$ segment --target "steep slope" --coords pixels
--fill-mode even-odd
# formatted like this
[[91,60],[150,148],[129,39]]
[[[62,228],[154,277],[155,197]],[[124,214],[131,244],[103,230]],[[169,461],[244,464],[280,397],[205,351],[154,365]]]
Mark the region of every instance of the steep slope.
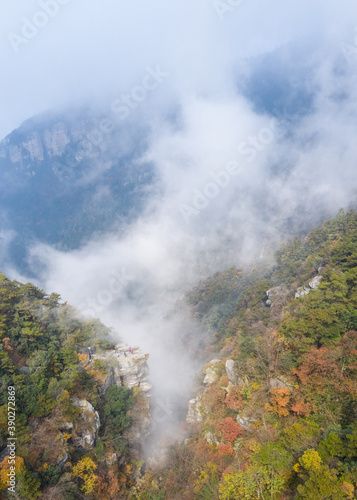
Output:
[[37,241],[53,244],[64,249],[73,249],[89,239],[93,234],[121,228],[140,214],[144,206],[148,188],[153,184],[153,170],[150,165],[137,163],[145,145],[145,127],[136,126],[134,131],[129,123],[119,125],[109,116],[80,109],[63,115],[45,114],[27,121],[0,142],[0,207],[2,215],[0,223],[0,234],[7,245],[7,255],[12,254],[13,262],[23,269],[26,264],[26,251],[28,244]]
[[233,267],[210,278],[187,295],[193,314],[210,327],[215,334],[215,342],[206,349],[205,355],[209,362],[204,369],[200,386],[189,404],[187,420],[191,437],[173,449],[166,467],[158,472],[147,472],[141,498],[247,500],[296,498],[313,499],[356,499],[357,473],[357,279],[357,214],[352,211],[346,214],[341,211],[335,219],[328,221],[302,239],[297,238],[277,251],[275,266],[242,273]]
[[75,499],[86,495],[97,498],[122,498],[129,486],[140,473],[143,438],[147,436],[150,423],[150,385],[147,381],[147,355],[134,346],[114,346],[109,330],[97,320],[83,320],[75,310],[66,304],[60,304],[58,294],[47,295],[29,283],[21,284],[0,274],[0,381],[2,389],[0,400],[0,498],[11,498],[9,474],[15,473],[15,490],[20,499],[48,498]]

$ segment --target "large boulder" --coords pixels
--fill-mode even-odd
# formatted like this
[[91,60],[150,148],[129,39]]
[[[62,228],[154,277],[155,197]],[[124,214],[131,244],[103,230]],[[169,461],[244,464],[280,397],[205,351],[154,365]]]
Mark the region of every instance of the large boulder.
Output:
[[298,288],[295,294],[295,298],[303,297],[304,296],[310,293],[310,289],[305,286]]
[[186,420],[189,423],[198,423],[203,421],[203,417],[201,411],[201,395],[199,395],[195,398],[191,399],[188,404],[188,410]]
[[270,388],[274,388],[283,389],[288,388],[288,384],[279,378],[275,377],[277,378],[270,378],[269,381],[269,386]]
[[238,377],[235,370],[235,365],[233,360],[230,359],[225,362],[226,373],[229,379],[232,384],[236,384],[238,381]]
[[106,361],[111,366],[111,370],[107,377],[106,384],[108,386],[115,384],[120,385],[124,385],[130,388],[138,388],[150,398],[149,392],[151,391],[152,387],[148,380],[149,370],[147,362],[149,355],[140,350],[138,346],[131,346],[120,344],[115,347],[115,350],[107,351],[104,352],[99,355],[95,355],[93,359],[100,359]]
[[203,382],[204,384],[209,385],[215,382],[219,379],[218,366],[222,361],[219,359],[214,359],[209,362],[209,363],[204,369],[205,376]]
[[285,305],[286,297],[288,294],[288,289],[283,285],[279,285],[279,286],[271,288],[272,289],[267,290],[266,294],[268,298],[265,304],[270,307],[276,306],[277,305],[281,306]]
[[310,283],[309,281],[309,287],[313,290],[315,290],[319,285],[322,279],[322,276],[318,275],[317,276],[316,275]]
[[78,419],[75,423],[73,435],[73,442],[75,447],[82,449],[92,449],[94,446],[97,433],[100,427],[100,420],[98,412],[94,410],[92,404],[86,400],[80,400],[75,398],[72,399],[74,406],[81,409]]
[[252,425],[257,421],[257,419],[242,415],[244,416],[237,416],[236,421],[246,430],[250,430],[252,429]]
[[318,288],[323,277],[320,275],[316,275],[309,283],[309,288],[305,286],[298,288],[295,294],[295,298],[301,297],[308,294],[311,290],[314,290]]
[[204,438],[208,444],[215,445],[219,444],[219,440],[212,432],[208,431],[204,434]]

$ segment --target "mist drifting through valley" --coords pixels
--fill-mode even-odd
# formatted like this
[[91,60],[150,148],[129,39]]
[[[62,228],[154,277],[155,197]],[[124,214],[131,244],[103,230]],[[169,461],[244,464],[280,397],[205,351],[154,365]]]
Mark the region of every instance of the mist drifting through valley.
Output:
[[[115,226],[104,234],[92,234],[90,241],[68,252],[40,241],[28,242],[28,262],[38,284],[48,292],[54,291],[85,314],[97,317],[116,332],[121,341],[139,346],[150,354],[150,379],[153,386],[153,419],[159,441],[163,435],[181,436],[180,425],[199,365],[196,352],[210,343],[210,334],[191,317],[184,302],[185,292],[216,271],[234,265],[240,268],[271,258],[277,245],[296,234],[303,235],[321,220],[355,204],[357,184],[355,145],[357,50],[354,42],[357,7],[350,2],[288,2],[237,2],[237,6],[220,11],[216,2],[181,2],[173,6],[159,0],[143,7],[137,0],[127,5],[110,0],[105,7],[83,1],[69,2],[51,22],[15,55],[10,43],[1,49],[5,62],[14,66],[9,82],[1,82],[4,111],[3,137],[27,118],[47,110],[65,114],[70,107],[87,106],[93,115],[104,114],[111,124],[127,128],[128,135],[139,126],[145,130],[145,144],[134,167],[150,163],[155,170],[155,183],[139,216],[120,230]],[[14,11],[4,3],[0,11],[11,10],[7,27],[2,17],[1,29],[4,34],[20,26]],[[17,2],[29,18],[39,8],[36,2]],[[27,280],[20,270],[9,264],[4,270],[13,278]],[[100,155],[87,183],[105,168]],[[13,237],[9,227],[3,234],[2,256],[6,257],[7,237]],[[96,196],[113,196],[110,185]],[[118,143],[111,154],[120,156],[123,144]],[[13,98],[11,105],[5,100],[11,85]]]

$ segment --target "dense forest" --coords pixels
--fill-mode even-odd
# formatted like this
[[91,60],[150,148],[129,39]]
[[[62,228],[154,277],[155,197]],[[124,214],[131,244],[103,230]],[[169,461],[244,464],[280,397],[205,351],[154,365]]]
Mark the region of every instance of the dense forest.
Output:
[[[136,402],[132,391],[123,386],[113,385],[103,390],[111,367],[100,359],[89,361],[88,345],[94,353],[113,347],[110,331],[97,320],[86,320],[80,317],[79,312],[61,302],[57,294],[46,295],[42,290],[29,283],[25,284],[10,280],[0,273],[0,381],[1,385],[0,416],[0,492],[1,498],[13,498],[8,484],[11,461],[5,453],[9,436],[16,436],[16,493],[20,499],[73,499],[96,493],[96,498],[112,498],[123,488],[130,474],[127,469],[130,460],[122,434],[131,424],[130,410]],[[16,417],[14,425],[8,426],[8,410],[13,410],[13,405],[8,406],[8,401],[15,401]],[[99,434],[95,425],[96,410],[100,419]]]
[[352,499],[357,497],[357,213],[340,211],[335,219],[327,221],[304,238],[297,238],[277,250],[274,267],[263,263],[252,271],[242,272],[233,267],[210,277],[186,295],[194,316],[204,323],[214,334],[214,341],[206,350],[207,359],[216,358],[203,369],[211,377],[201,383],[195,400],[197,421],[188,425],[189,439],[171,449],[165,470],[147,472],[139,498],[146,499],[248,500],[263,499]]
[[[103,391],[108,370],[104,362],[88,360],[87,345],[99,352],[113,347],[109,330],[96,320],[85,320],[55,294],[48,295],[31,284],[21,284],[0,275],[0,373],[1,377],[0,440],[4,450],[8,434],[8,387],[16,388],[17,494],[23,499],[129,498],[146,500],[329,499],[356,499],[357,482],[357,213],[340,211],[336,218],[327,221],[303,238],[295,238],[277,251],[273,265],[262,262],[252,270],[227,269],[207,279],[185,295],[193,316],[212,332],[212,342],[201,355],[207,362],[193,395],[194,418],[183,424],[187,439],[170,448],[165,464],[150,468],[127,450],[123,432],[130,424],[136,405],[134,391],[114,385]],[[90,450],[77,445],[84,418],[77,400],[86,400],[99,412],[101,426],[94,446]],[[8,457],[1,457],[0,484],[4,498],[11,497],[7,490]],[[114,452],[120,460],[110,461]]]

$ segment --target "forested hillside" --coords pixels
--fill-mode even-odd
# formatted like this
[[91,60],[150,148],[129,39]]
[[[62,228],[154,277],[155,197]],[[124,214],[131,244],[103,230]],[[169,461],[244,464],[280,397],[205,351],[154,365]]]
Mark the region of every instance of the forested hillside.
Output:
[[[60,304],[58,294],[47,295],[31,284],[21,284],[0,274],[0,381],[1,385],[0,410],[0,498],[13,498],[13,494],[7,490],[12,457],[7,456],[8,438],[16,437],[16,492],[21,499],[73,499],[95,494],[95,498],[114,498],[126,485],[133,467],[128,464],[134,455],[127,448],[127,441],[122,434],[131,424],[130,409],[134,406],[134,411],[139,413],[140,399],[138,392],[114,383],[110,363],[99,359],[90,359],[93,353],[98,354],[113,347],[110,331],[97,320],[83,320],[75,310],[66,304]],[[14,412],[13,402],[16,406],[15,421],[8,422],[9,411]]]
[[53,245],[61,249],[75,249],[88,241],[93,235],[121,229],[136,218],[143,210],[150,186],[154,181],[153,166],[146,164],[136,165],[145,146],[145,132],[141,126],[137,126],[134,134],[129,126],[123,127],[118,125],[107,115],[94,113],[87,109],[76,109],[60,115],[49,113],[37,116],[25,122],[0,142],[0,174],[2,178],[0,204],[2,215],[0,219],[0,229],[4,238],[2,251],[11,264],[29,273],[27,255],[29,245],[39,242]]
[[357,215],[353,210],[345,214],[342,210],[335,219],[326,222],[303,239],[296,238],[277,251],[275,267],[269,268],[264,265],[248,273],[232,268],[211,277],[186,295],[193,313],[214,332],[214,343],[206,349],[205,355],[211,360],[204,369],[204,378],[189,406],[188,423],[189,439],[172,449],[168,463],[164,470],[148,472],[139,498],[248,500],[259,499],[356,499],[357,469]]
[[[109,382],[110,365],[99,358],[101,352],[113,348],[108,330],[97,320],[84,320],[55,294],[48,295],[31,284],[20,284],[1,275],[0,327],[1,331],[0,360],[1,378],[0,439],[5,450],[8,436],[7,406],[8,388],[16,388],[16,415],[17,493],[24,499],[128,498],[148,500],[329,499],[355,499],[357,489],[357,213],[341,211],[335,219],[327,221],[304,238],[296,238],[279,249],[273,266],[263,263],[252,270],[239,270],[233,267],[212,276],[187,293],[186,300],[193,316],[212,331],[212,342],[201,355],[206,364],[189,403],[187,422],[183,426],[187,437],[169,450],[166,462],[150,467],[142,461],[142,450],[129,449],[126,432],[143,407],[140,391]],[[7,489],[8,457],[1,453],[0,486],[5,499],[9,496]],[[88,345],[97,354],[93,360],[88,358]]]

